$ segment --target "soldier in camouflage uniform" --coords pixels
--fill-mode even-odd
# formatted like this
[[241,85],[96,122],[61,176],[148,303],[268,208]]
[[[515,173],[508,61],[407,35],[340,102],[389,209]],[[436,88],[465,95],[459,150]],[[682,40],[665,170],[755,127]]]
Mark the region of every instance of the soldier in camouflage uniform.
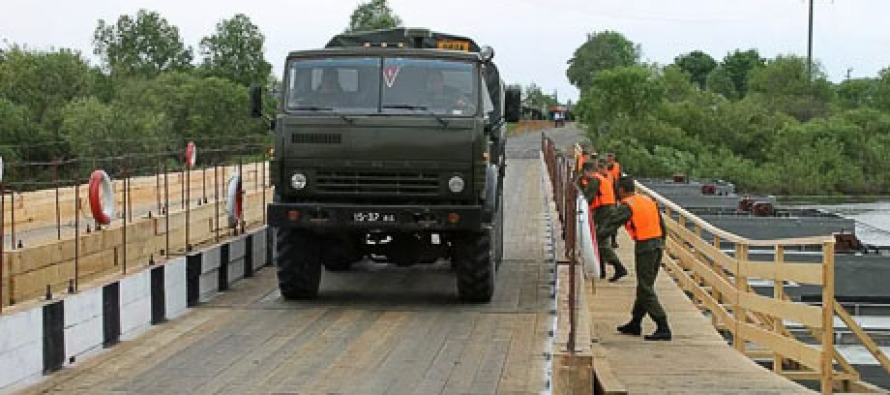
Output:
[[614,215],[615,199],[610,179],[606,176],[606,169],[604,160],[598,160],[595,166],[591,163],[586,163],[584,176],[579,181],[579,187],[590,206],[594,223],[600,262],[600,278],[606,278],[606,264],[614,265],[615,271],[609,281],[614,282],[625,276],[627,271],[611,246],[609,240],[610,234],[603,232],[603,225],[609,223]]
[[642,318],[647,314],[655,321],[657,328],[653,334],[644,336],[646,340],[671,340],[672,336],[666,314],[658,299],[655,289],[655,281],[659,270],[664,249],[664,241],[667,234],[663,220],[656,204],[651,198],[635,194],[635,187],[633,179],[623,176],[618,183],[619,197],[621,202],[610,222],[604,226],[603,232],[607,233],[624,224],[635,243],[635,268],[637,280],[636,296],[632,311],[632,319],[627,323],[617,328],[621,334],[640,335]]

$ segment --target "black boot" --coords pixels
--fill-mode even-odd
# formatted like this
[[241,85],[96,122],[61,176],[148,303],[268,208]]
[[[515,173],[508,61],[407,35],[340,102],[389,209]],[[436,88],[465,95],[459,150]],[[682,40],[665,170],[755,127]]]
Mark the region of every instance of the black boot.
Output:
[[641,327],[642,315],[634,315],[631,320],[627,323],[618,327],[617,328],[618,332],[622,334],[638,336],[641,335],[642,329]]
[[654,341],[669,341],[673,338],[666,318],[662,317],[663,318],[655,319],[656,325],[656,330],[650,335],[643,336],[645,340]]
[[618,263],[617,263],[613,266],[615,266],[615,274],[607,281],[611,282],[615,282],[617,281],[628,274],[627,270],[625,268],[622,264]]

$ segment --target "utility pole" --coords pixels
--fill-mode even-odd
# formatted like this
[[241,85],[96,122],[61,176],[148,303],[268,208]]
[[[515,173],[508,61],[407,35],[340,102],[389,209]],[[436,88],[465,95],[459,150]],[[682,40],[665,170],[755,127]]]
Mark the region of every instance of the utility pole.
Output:
[[808,78],[812,82],[812,71],[813,61],[812,57],[813,33],[813,22],[814,4],[814,0],[809,0],[809,19],[808,36],[807,65]]

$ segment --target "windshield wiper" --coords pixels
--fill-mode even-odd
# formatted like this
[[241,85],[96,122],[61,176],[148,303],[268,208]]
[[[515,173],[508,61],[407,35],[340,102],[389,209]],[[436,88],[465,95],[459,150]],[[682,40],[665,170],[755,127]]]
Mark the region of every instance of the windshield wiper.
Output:
[[448,121],[443,118],[438,114],[432,111],[426,106],[415,105],[403,104],[398,104],[394,105],[385,105],[381,107],[384,109],[394,109],[417,110],[424,111],[426,114],[431,115],[444,127],[448,127]]
[[311,106],[295,106],[297,107],[292,107],[293,110],[297,110],[316,111],[333,111],[333,108],[329,107]]

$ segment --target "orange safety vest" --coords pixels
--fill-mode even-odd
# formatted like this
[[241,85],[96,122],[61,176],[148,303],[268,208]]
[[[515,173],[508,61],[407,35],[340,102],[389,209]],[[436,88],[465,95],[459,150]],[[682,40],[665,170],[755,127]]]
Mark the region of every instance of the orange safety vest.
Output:
[[620,165],[616,160],[610,167],[608,171],[613,176],[615,180],[619,180],[621,172],[620,171]]
[[576,171],[580,172],[583,171],[583,166],[586,161],[586,156],[584,155],[579,155],[576,159]]
[[610,177],[604,176],[598,173],[594,175],[599,181],[599,190],[590,207],[594,209],[602,206],[613,205],[617,202],[616,201],[614,189],[614,185]]
[[633,240],[638,242],[663,237],[660,220],[661,221],[657,205],[652,199],[646,196],[634,194],[620,201],[631,208],[632,215],[625,225],[626,230]]

